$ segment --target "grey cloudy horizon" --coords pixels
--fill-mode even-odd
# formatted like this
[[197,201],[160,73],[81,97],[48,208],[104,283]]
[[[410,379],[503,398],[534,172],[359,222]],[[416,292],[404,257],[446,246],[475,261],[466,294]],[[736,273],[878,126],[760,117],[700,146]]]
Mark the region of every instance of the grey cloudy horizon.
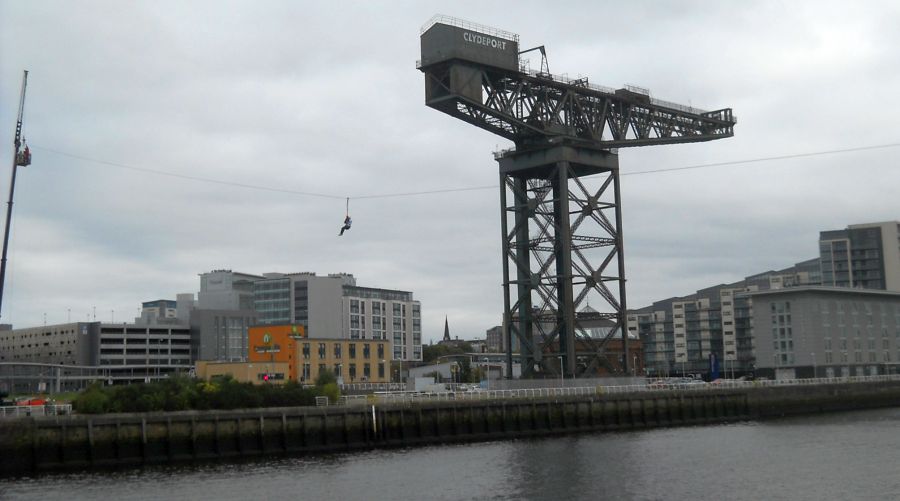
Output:
[[[641,171],[900,142],[894,114],[900,107],[900,5],[886,1],[858,2],[568,2],[562,6],[545,2],[224,2],[0,1],[0,158],[10,159],[22,69],[30,70],[24,132],[34,150],[34,164],[18,173],[7,281],[0,320],[21,327],[60,322],[89,319],[95,306],[99,320],[131,321],[143,302],[199,290],[199,274],[207,271],[353,273],[360,285],[412,291],[422,303],[424,340],[440,339],[446,315],[453,334],[469,339],[500,323],[502,304],[498,192],[490,189],[384,198],[359,197],[498,185],[497,167],[490,153],[512,143],[424,106],[424,82],[414,65],[419,56],[419,28],[435,14],[446,14],[520,34],[522,47],[547,46],[551,71],[615,88],[630,83],[649,88],[655,97],[708,109],[732,107],[739,120],[733,138],[713,142],[620,150],[628,303],[633,308],[770,269],[779,269],[816,256],[818,232],[858,223],[900,219],[900,147],[674,172],[628,175]],[[333,196],[327,198],[244,188],[125,169],[68,155],[199,178]],[[351,197],[352,231],[337,238],[346,197]],[[8,193],[9,161],[5,160],[0,191]]]

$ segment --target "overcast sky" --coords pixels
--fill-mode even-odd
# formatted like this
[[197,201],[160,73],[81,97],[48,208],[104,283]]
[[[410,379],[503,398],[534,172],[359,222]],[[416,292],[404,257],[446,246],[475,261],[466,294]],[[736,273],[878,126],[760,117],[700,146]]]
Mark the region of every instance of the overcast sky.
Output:
[[[708,109],[732,107],[739,120],[733,138],[711,142],[620,150],[629,306],[635,307],[817,256],[817,232],[857,223],[900,219],[900,147],[658,174],[628,175],[645,170],[900,143],[900,2],[765,2],[532,2],[0,1],[0,191],[6,196],[22,69],[30,70],[24,131],[34,155],[33,166],[19,170],[2,320],[23,327],[51,323],[89,319],[94,306],[99,320],[131,320],[142,302],[200,290],[198,273],[224,268],[250,273],[281,272],[353,273],[361,286],[410,290],[422,304],[424,339],[440,339],[446,314],[453,335],[471,339],[500,323],[502,308],[498,189],[352,200],[361,196],[497,185],[498,175],[492,152],[511,143],[424,106],[424,76],[414,68],[419,54],[419,27],[439,12],[520,34],[522,48],[545,44],[551,71],[612,87],[633,84],[649,88],[655,97]],[[254,189],[160,175],[118,165],[290,191],[329,195],[333,198]],[[347,196],[355,225],[347,235],[337,238]]]

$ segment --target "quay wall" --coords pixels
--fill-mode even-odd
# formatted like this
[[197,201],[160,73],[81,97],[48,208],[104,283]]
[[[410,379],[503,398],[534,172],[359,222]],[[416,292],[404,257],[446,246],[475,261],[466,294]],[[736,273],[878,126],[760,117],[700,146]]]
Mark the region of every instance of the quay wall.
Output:
[[881,407],[900,406],[900,382],[750,388],[697,391],[665,391],[583,396],[480,400],[432,401],[344,406],[276,408],[223,411],[191,411],[159,413],[25,417],[0,420],[0,476],[28,475],[48,471],[193,461],[242,456],[281,454],[297,455],[398,446],[486,440],[592,431],[611,431],[719,423]]

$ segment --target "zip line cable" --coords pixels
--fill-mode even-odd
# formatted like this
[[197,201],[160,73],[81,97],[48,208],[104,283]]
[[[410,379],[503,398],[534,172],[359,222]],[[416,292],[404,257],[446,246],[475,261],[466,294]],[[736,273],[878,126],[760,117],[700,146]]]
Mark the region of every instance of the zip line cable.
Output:
[[[32,148],[79,160],[141,172],[189,180],[242,188],[304,196],[332,199],[347,199],[352,198],[356,200],[394,198],[492,189],[497,190],[500,185],[452,188],[421,191],[363,195],[351,197],[321,193],[309,192],[229,181],[205,177],[189,175],[130,165],[87,157],[37,145],[31,145]],[[701,164],[621,173],[620,176],[640,175],[670,172],[775,161],[873,150],[900,147],[900,142],[875,145],[781,155],[748,159]]]
[[37,149],[48,152],[84,161],[120,168],[142,172],[183,179],[250,189],[283,193],[306,196],[335,199],[344,199],[344,196],[326,194],[293,190],[269,186],[255,185],[198,176],[194,176],[166,171],[134,166],[130,165],[87,157],[45,147],[37,147]]

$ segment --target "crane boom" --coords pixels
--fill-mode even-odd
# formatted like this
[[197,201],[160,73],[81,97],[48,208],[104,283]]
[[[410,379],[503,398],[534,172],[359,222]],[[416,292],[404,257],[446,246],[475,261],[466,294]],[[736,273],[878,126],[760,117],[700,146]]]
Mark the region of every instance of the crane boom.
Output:
[[27,148],[24,154],[20,153],[20,148],[22,140],[22,130],[28,71],[24,70],[23,76],[14,141],[14,149],[10,187],[6,218],[2,255],[0,258],[0,309],[2,309],[2,303],[5,280],[10,229],[17,167],[20,165],[24,166],[30,164],[30,153]]

